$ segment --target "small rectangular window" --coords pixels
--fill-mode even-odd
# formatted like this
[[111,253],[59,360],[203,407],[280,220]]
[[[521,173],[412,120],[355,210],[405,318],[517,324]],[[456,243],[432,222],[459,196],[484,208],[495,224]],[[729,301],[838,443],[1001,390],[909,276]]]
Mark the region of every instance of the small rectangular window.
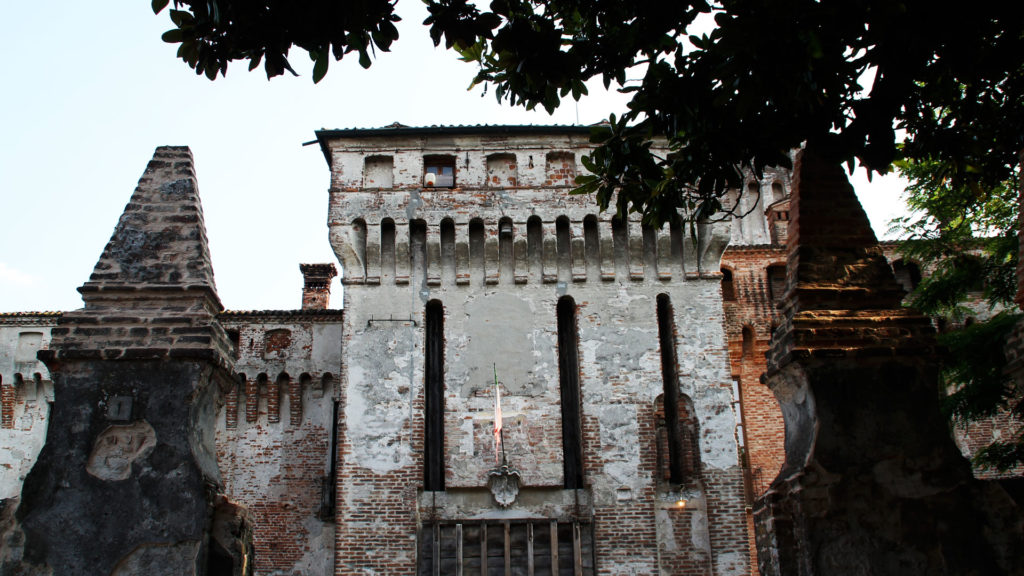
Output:
[[424,159],[424,187],[450,188],[455,187],[455,158],[452,156],[426,156]]

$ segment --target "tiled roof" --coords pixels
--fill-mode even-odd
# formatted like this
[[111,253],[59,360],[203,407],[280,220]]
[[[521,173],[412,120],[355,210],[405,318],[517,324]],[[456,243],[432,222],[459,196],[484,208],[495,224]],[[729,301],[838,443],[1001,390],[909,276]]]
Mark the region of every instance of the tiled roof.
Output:
[[58,311],[25,311],[23,312],[0,312],[0,326],[5,325],[33,325],[37,326],[56,325],[65,312]]
[[292,310],[225,310],[218,315],[219,319],[226,322],[237,321],[284,320],[303,321],[340,321],[343,316],[343,309],[294,309]]

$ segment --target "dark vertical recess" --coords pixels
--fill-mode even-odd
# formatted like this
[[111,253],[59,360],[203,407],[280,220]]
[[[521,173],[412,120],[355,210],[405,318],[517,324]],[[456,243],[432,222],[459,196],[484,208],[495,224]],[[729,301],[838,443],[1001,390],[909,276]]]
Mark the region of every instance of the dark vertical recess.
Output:
[[409,226],[410,230],[410,260],[411,274],[421,279],[425,280],[427,269],[427,259],[426,255],[427,241],[427,226],[425,220],[419,219],[410,220]]
[[556,219],[557,272],[559,281],[567,281],[571,279],[571,267],[572,263],[571,256],[571,239],[570,220],[565,216],[561,216]]
[[394,220],[390,218],[384,218],[381,222],[381,263],[382,275],[387,279],[393,279],[395,275],[396,265],[396,254],[395,249],[396,229]]
[[600,243],[598,223],[596,216],[592,215],[586,215],[583,221],[585,250],[586,268],[588,279],[600,280]]
[[576,304],[571,296],[563,296],[557,302],[558,349],[563,445],[564,488],[569,489],[583,488],[582,441],[577,327],[576,316]]
[[514,232],[514,226],[511,218],[506,217],[499,219],[499,276],[503,282],[511,282],[514,274],[514,254],[513,250]]
[[720,270],[722,274],[722,279],[721,284],[723,301],[736,301],[737,298],[735,288],[732,271],[730,269],[722,267]]
[[537,281],[541,277],[542,271],[542,244],[543,240],[542,221],[538,216],[534,215],[527,218],[527,252],[529,264],[529,273],[533,281]]
[[629,271],[629,266],[628,225],[625,218],[620,218],[616,216],[612,218],[611,224],[614,250],[616,273],[618,277],[628,279]]
[[664,412],[668,441],[670,483],[681,484],[683,480],[683,463],[681,457],[683,450],[679,418],[679,390],[673,316],[671,302],[667,294],[659,294],[657,298],[657,314],[664,392]]
[[455,225],[452,218],[443,218],[440,224],[441,260],[442,268],[442,276],[446,283],[450,283],[454,280],[456,273]]
[[484,275],[485,257],[484,253],[485,243],[485,233],[483,220],[479,218],[472,218],[469,223],[469,259],[471,273],[474,277],[479,279],[479,283],[483,283]]
[[427,303],[425,323],[425,369],[426,373],[425,400],[425,466],[424,489],[428,491],[437,491],[444,490],[444,330],[443,306],[439,300],[432,300]]

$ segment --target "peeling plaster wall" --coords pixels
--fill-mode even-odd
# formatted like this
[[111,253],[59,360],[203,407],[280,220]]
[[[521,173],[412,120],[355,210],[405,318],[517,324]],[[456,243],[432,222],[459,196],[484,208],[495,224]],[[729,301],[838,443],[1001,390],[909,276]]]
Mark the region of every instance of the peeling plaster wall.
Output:
[[744,192],[756,192],[752,194],[746,193],[740,196],[734,190],[725,199],[728,208],[733,206],[730,201],[735,202],[738,195],[740,205],[735,207],[734,213],[737,217],[731,231],[731,245],[743,245],[747,246],[772,244],[772,240],[767,213],[768,207],[778,198],[780,189],[784,196],[788,196],[791,189],[791,175],[789,170],[775,167],[766,167],[760,180],[751,172],[745,170]]
[[[423,521],[477,518],[576,518],[593,522],[597,574],[675,573],[676,567],[707,573],[714,564],[722,575],[748,572],[742,493],[718,269],[729,226],[704,227],[699,243],[666,230],[645,234],[636,220],[629,223],[626,242],[614,239],[608,214],[597,217],[597,246],[587,236],[584,218],[597,213],[590,198],[568,196],[564,173],[548,175],[549,165],[567,173],[565,162],[548,162],[549,156],[577,159],[589,149],[584,135],[554,135],[339,139],[328,144],[333,176],[329,217],[332,244],[345,268],[344,371],[341,384],[345,420],[339,488],[338,574],[409,573],[417,556],[416,531]],[[703,470],[689,489],[686,509],[675,506],[679,495],[655,479],[655,403],[663,388],[655,297],[667,293],[673,304],[680,389],[693,400]],[[563,490],[561,407],[558,366],[557,301],[568,294],[577,305],[585,487],[580,491]],[[424,309],[435,298],[444,305],[444,431],[445,493],[423,493],[424,367]],[[495,467],[493,437],[495,368],[501,390],[506,454],[529,494],[506,509],[498,508],[486,490],[487,471]],[[420,189],[423,155],[447,154],[455,157],[456,189]],[[393,188],[360,190],[365,157],[384,154],[393,157]],[[498,152],[515,155],[517,171],[514,188],[507,173],[495,179],[496,163],[488,174],[486,158]],[[540,217],[542,242],[527,239],[528,219]],[[558,242],[557,217],[568,218],[568,242]],[[483,238],[474,241],[469,224],[476,217],[483,221]],[[444,244],[441,222],[450,217],[454,241]],[[512,222],[512,236],[499,234],[498,220],[506,218]],[[381,221],[394,221],[393,251]],[[416,218],[426,226],[421,238],[409,222]]]
[[[330,574],[334,563],[334,517],[322,518],[323,490],[334,490],[329,480],[333,407],[338,377],[341,372],[341,312],[335,310],[333,316],[304,315],[301,311],[276,313],[226,313],[224,327],[238,332],[238,357],[235,368],[240,380],[219,412],[217,431],[218,461],[227,494],[250,511],[253,522],[256,575]],[[256,384],[260,373],[269,376],[264,384]],[[287,383],[276,381],[281,373],[289,376]],[[271,418],[271,412],[276,406],[277,418]]]
[[49,348],[51,327],[56,323],[56,317],[27,319],[23,317],[17,318],[0,318],[0,398],[2,402],[2,424],[0,428],[0,500],[19,497],[25,477],[31,469],[45,441],[50,409],[53,398],[53,388],[48,369],[35,356],[35,350]]

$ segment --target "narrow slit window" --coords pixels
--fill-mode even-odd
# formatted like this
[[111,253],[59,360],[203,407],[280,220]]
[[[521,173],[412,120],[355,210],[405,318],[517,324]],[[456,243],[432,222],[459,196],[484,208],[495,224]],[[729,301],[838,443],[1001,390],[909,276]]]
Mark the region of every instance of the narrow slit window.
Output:
[[473,275],[483,279],[484,263],[485,233],[483,221],[479,218],[475,218],[469,221],[469,256],[470,266]]
[[742,355],[744,359],[752,359],[754,355],[754,332],[752,326],[747,325],[742,328]]
[[541,261],[542,257],[543,239],[542,222],[539,216],[533,215],[527,219],[527,250],[530,273],[531,277],[535,279],[540,277],[542,270]]
[[504,280],[511,281],[514,271],[514,255],[513,251],[514,233],[514,226],[511,218],[504,217],[499,220],[499,276]]
[[578,351],[578,338],[576,316],[576,304],[571,296],[563,296],[557,302],[558,353],[562,424],[564,489],[578,489],[583,487],[582,435]]
[[450,282],[455,276],[456,272],[456,265],[455,226],[453,219],[449,218],[443,218],[440,225],[441,259],[443,276]]
[[560,216],[556,220],[557,260],[558,276],[560,280],[565,280],[571,277],[571,236],[570,223],[568,217],[564,216]]
[[721,284],[723,300],[727,302],[737,300],[732,270],[725,268],[721,268],[722,278]]
[[425,410],[424,489],[428,491],[440,491],[445,489],[444,454],[444,312],[442,303],[438,300],[432,300],[427,303],[425,323],[425,370],[426,374],[425,391]]
[[616,273],[621,277],[628,278],[629,266],[628,226],[626,220],[617,216],[612,218],[611,223],[616,269]]
[[665,426],[668,442],[669,481],[673,484],[681,484],[684,480],[684,465],[681,456],[683,452],[682,439],[679,417],[679,388],[676,357],[673,314],[670,300],[667,294],[657,295],[657,315],[664,391],[663,395]]
[[598,221],[595,215],[586,215],[583,221],[585,252],[587,274],[589,278],[599,278],[600,272],[600,242]]
[[346,270],[346,274],[357,275],[364,278],[366,275],[366,257],[367,235],[367,225],[364,219],[358,218],[352,222],[353,238],[353,247],[359,268],[358,270]]
[[396,228],[394,220],[390,218],[384,218],[381,222],[381,260],[382,274],[389,279],[394,278],[396,271],[396,254],[395,250]]
[[766,270],[768,282],[769,296],[772,303],[777,305],[781,300],[785,292],[786,286],[786,269],[785,265],[769,265]]
[[425,221],[421,219],[415,219],[410,221],[409,227],[410,231],[410,266],[415,274],[425,275],[426,271],[427,253],[427,226]]

